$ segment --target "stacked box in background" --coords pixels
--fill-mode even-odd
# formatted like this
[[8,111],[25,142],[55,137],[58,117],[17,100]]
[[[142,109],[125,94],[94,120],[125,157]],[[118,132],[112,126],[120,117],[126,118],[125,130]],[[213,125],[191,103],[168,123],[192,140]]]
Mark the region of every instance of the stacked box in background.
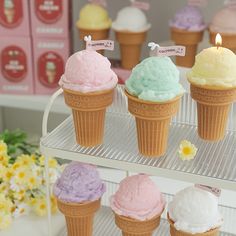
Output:
[[0,72],[0,93],[19,94],[33,94],[33,80],[32,57],[32,47],[30,35],[29,15],[28,0],[0,0],[0,63],[1,67]]
[[69,55],[70,49],[70,25],[69,21],[70,1],[68,0],[30,0],[31,26],[32,35],[33,39],[33,46],[34,58],[33,62],[35,66],[34,73],[35,83],[35,94],[50,94],[54,92],[58,87],[58,82],[60,78],[64,71],[64,66],[67,59]]

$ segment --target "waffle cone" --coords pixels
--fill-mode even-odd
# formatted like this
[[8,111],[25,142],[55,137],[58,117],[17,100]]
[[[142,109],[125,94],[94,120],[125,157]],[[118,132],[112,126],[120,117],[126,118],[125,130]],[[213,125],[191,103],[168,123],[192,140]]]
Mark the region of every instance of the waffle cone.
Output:
[[[91,35],[93,41],[94,40],[105,40],[109,38],[109,33],[110,29],[109,28],[107,29],[94,30],[90,29],[86,29],[78,28],[79,33],[79,37],[83,42],[83,49],[87,48],[86,47],[86,44],[84,40],[84,37],[90,35]],[[104,54],[104,50],[98,50],[97,52],[103,55]]]
[[205,87],[198,86],[191,83],[191,95],[193,99],[197,102],[198,124],[198,133],[201,138],[205,140],[213,141],[217,141],[223,139],[224,137],[227,124],[229,111],[232,104],[236,99],[236,88],[222,89],[213,89]]
[[72,108],[73,119],[74,123],[76,139],[78,144],[82,146],[89,147],[98,145],[103,142],[104,130],[105,115],[107,107],[112,104],[113,99],[113,95],[114,89],[98,92],[86,93],[82,93],[75,91],[64,89],[64,96],[65,102],[68,106]]
[[169,218],[169,214],[168,217],[168,221],[170,225],[170,235],[173,236],[218,236],[219,234],[219,228],[212,229],[208,231],[203,233],[199,233],[193,234],[181,231],[176,229],[174,225],[174,222]]
[[128,99],[128,108],[129,112],[135,116],[139,151],[142,154],[149,157],[158,157],[164,155],[166,151],[168,138],[169,128],[172,116],[173,116],[177,113],[179,106],[180,96],[170,101],[161,103],[145,101],[137,98],[131,95],[126,91],[125,92]]
[[[229,34],[221,33],[222,39],[222,46],[227,48],[231,50],[235,53],[236,53],[236,34]],[[217,33],[210,31],[209,32],[209,42],[213,45],[215,45],[215,41],[216,35]]]
[[191,67],[194,65],[195,59],[195,55],[196,55],[199,42],[201,42],[203,37],[203,31],[197,32],[192,32],[184,30],[177,29],[175,28],[171,28],[171,38],[175,43],[177,45],[181,45],[186,47],[186,54],[184,57],[178,56],[176,56],[176,65],[184,67]]
[[122,231],[122,235],[125,236],[152,236],[154,230],[159,226],[160,222],[161,214],[149,220],[143,221],[141,221],[133,219],[115,214],[115,222],[118,228],[120,228]]
[[72,203],[68,203],[61,201],[57,198],[58,207],[60,211],[64,214],[66,220],[67,230],[68,236],[80,236],[78,235],[87,236],[92,236],[93,226],[93,220],[95,213],[100,207],[100,199],[96,201],[80,204]]
[[123,31],[115,31],[116,39],[119,42],[120,46],[121,60],[121,64],[122,68],[130,70],[131,69],[139,63],[141,54],[142,46],[142,45],[145,41],[147,36],[147,31],[143,32],[133,33],[135,32]]

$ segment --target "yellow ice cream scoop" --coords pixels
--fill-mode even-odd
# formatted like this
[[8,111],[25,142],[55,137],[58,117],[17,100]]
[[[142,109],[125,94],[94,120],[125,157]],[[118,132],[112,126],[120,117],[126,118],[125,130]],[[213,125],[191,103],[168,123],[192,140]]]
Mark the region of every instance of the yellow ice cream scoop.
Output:
[[199,85],[206,86],[210,86],[224,88],[236,87],[236,55],[230,50],[226,48],[222,47],[211,47],[204,50],[197,55],[196,58],[195,64],[192,69],[187,76],[190,82]]
[[93,30],[106,29],[110,28],[112,23],[111,19],[110,19],[107,11],[102,7],[98,5],[94,4],[87,4],[81,9],[79,19],[76,24],[78,28],[83,29],[91,29]]

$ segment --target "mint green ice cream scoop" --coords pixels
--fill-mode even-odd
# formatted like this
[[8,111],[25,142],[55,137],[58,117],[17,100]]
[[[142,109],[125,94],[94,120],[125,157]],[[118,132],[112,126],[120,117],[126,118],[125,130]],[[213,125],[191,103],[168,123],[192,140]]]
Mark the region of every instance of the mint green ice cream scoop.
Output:
[[139,64],[133,68],[132,73],[129,79],[125,82],[126,89],[130,94],[139,98],[143,100],[155,102],[163,102],[171,100],[177,96],[182,95],[185,91],[181,84],[179,82],[179,72],[177,68],[174,64],[169,57],[149,57],[144,60]]

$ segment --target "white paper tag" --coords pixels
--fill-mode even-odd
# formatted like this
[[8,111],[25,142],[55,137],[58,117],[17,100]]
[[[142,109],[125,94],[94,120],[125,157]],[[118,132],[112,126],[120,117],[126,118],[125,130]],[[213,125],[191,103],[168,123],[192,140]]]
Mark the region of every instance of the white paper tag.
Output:
[[224,4],[229,8],[231,8],[236,9],[236,0],[225,0]]
[[91,49],[96,51],[99,50],[110,50],[110,51],[114,50],[114,41],[110,40],[99,40],[95,41],[91,40],[92,41],[87,41],[86,44],[86,49]]
[[107,7],[107,3],[106,0],[88,0],[88,2],[89,2],[105,7]]
[[217,188],[204,185],[200,184],[195,184],[195,188],[196,187],[209,192],[213,194],[218,197],[220,197],[221,193],[221,190]]
[[202,7],[207,5],[207,0],[188,0],[188,5]]
[[140,1],[132,0],[131,3],[132,6],[143,10],[148,11],[150,8],[150,4],[147,2]]
[[185,56],[186,48],[183,46],[169,46],[167,47],[156,47],[155,49],[150,51],[150,56],[159,56],[157,57],[166,56]]

